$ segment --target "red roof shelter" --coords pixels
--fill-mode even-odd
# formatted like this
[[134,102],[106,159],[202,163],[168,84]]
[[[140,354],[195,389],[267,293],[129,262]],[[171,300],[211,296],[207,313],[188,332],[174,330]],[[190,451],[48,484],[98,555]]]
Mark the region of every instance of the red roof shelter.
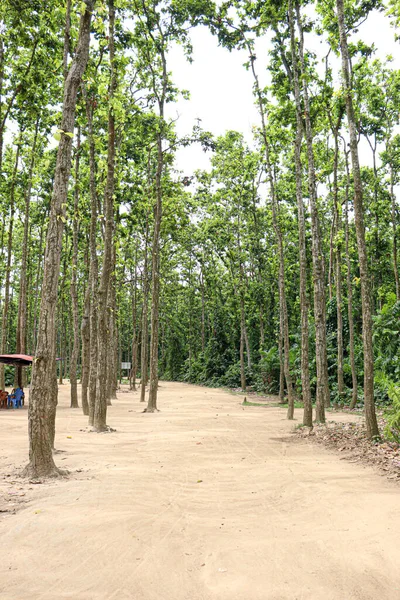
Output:
[[19,367],[30,366],[35,358],[29,355],[19,354],[5,354],[0,356],[0,363],[6,364]]

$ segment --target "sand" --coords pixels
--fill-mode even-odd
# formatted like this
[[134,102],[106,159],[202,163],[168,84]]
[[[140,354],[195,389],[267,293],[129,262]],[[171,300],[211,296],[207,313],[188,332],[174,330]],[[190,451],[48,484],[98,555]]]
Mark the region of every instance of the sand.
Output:
[[[60,386],[60,404],[57,417],[57,464],[71,471],[68,479],[37,485],[21,482],[13,473],[27,462],[27,410],[0,411],[1,509],[12,511],[0,513],[0,600],[297,600],[400,600],[400,488],[370,468],[341,460],[340,455],[302,441],[295,441],[283,408],[241,407],[242,398],[220,390],[162,382],[159,395],[159,414],[143,414],[137,393],[122,391],[108,413],[108,423],[118,431],[108,434],[88,433],[82,411],[69,408],[69,385]],[[355,419],[360,417],[339,415],[336,419]],[[297,422],[301,421],[300,411],[296,411]]]

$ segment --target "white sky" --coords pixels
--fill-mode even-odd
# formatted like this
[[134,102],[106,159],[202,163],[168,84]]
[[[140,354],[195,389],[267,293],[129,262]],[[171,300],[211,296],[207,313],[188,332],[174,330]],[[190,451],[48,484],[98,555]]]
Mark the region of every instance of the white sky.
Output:
[[[180,114],[176,126],[179,135],[189,134],[198,117],[202,119],[201,126],[217,136],[228,130],[236,130],[243,133],[250,144],[252,139],[252,125],[259,125],[259,120],[252,94],[252,75],[241,65],[248,60],[247,51],[230,51],[218,46],[217,39],[204,27],[198,27],[192,31],[193,56],[194,62],[191,64],[186,61],[179,46],[173,47],[168,56],[168,66],[173,75],[174,83],[181,89],[190,90],[191,97],[189,101],[181,99],[175,104],[168,105],[168,115],[173,118]],[[374,12],[360,28],[359,32],[351,41],[361,38],[368,44],[374,43],[377,48],[375,56],[383,59],[389,54],[393,55],[393,68],[400,68],[400,43],[395,41],[394,30],[385,14]],[[205,168],[209,166],[210,153],[205,153],[196,145],[178,151],[176,165],[185,175],[189,175],[198,168]],[[262,83],[268,60],[269,40],[265,38],[258,41],[256,49],[257,60],[256,65]],[[320,38],[311,33],[306,36],[306,47],[315,52],[322,59],[326,53],[326,45],[320,43]],[[360,144],[361,160],[362,164],[370,164],[371,160],[367,142]]]

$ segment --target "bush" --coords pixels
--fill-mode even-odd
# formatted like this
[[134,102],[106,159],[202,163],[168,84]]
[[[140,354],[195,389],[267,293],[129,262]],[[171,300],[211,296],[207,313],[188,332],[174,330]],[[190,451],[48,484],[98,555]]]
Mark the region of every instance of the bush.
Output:
[[385,433],[388,438],[397,442],[400,443],[400,385],[390,381],[388,388],[388,393],[389,397],[392,402],[392,406],[385,411],[385,415],[387,422]]

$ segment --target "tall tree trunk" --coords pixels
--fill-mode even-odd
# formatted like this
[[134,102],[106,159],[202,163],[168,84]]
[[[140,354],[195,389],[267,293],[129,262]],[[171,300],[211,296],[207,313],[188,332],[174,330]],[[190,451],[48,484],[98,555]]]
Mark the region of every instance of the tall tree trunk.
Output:
[[73,342],[73,346],[70,361],[71,406],[71,408],[78,408],[77,373],[77,368],[79,353],[79,325],[78,302],[77,279],[78,257],[79,210],[79,188],[80,184],[79,177],[80,151],[80,127],[78,127],[77,138],[77,143],[75,159],[75,181],[74,200],[73,233],[72,265],[70,291],[72,308]]
[[160,275],[160,232],[162,216],[162,185],[161,181],[163,166],[162,135],[158,132],[157,137],[158,158],[157,156],[156,191],[156,201],[153,238],[152,255],[152,293],[151,316],[150,358],[150,382],[148,402],[145,412],[154,413],[157,409],[158,373],[158,348],[159,326]]
[[145,393],[148,380],[148,311],[149,289],[148,257],[149,219],[149,215],[147,215],[146,222],[144,257],[144,265],[142,279],[143,296],[142,317],[142,327],[141,350],[141,389],[140,402],[145,402]]
[[333,290],[332,292],[333,285],[333,281],[334,261],[335,263],[334,256],[334,241],[336,226],[336,214],[334,211],[334,217],[332,220],[330,232],[329,258],[328,277],[329,302],[331,301],[333,296]]
[[118,362],[118,341],[116,317],[116,283],[115,279],[116,251],[115,243],[114,241],[112,252],[112,272],[110,278],[107,301],[108,320],[109,352],[109,357],[107,363],[107,404],[109,407],[112,403],[111,400],[116,398]]
[[269,143],[266,125],[265,114],[265,106],[262,96],[258,76],[255,69],[254,62],[255,58],[251,51],[251,47],[249,46],[251,57],[251,67],[254,80],[259,112],[261,120],[267,174],[270,188],[273,225],[278,247],[279,265],[278,285],[279,293],[279,303],[280,317],[282,325],[282,333],[284,356],[284,369],[288,398],[288,407],[287,418],[291,420],[294,414],[294,397],[289,358],[290,348],[288,318],[285,284],[285,261],[282,234],[278,214],[278,201],[273,171],[270,154]]
[[81,361],[81,399],[83,414],[85,415],[89,415],[88,390],[89,378],[90,345],[90,327],[89,323],[90,311],[90,288],[88,283],[85,292],[83,314],[81,324],[81,342],[82,346]]
[[[1,329],[1,346],[0,353],[4,354],[7,349],[8,317],[10,298],[10,285],[11,267],[13,240],[13,232],[15,209],[15,193],[16,179],[20,150],[21,136],[20,136],[15,155],[15,160],[10,189],[10,214],[8,231],[7,252],[7,258],[4,289],[4,298]],[[0,364],[0,389],[5,390],[5,373],[4,364]]]
[[203,266],[201,262],[200,270],[200,274],[199,278],[201,294],[201,347],[203,354],[205,350],[206,341],[205,326],[205,296]]
[[335,216],[335,231],[336,235],[335,246],[335,273],[336,293],[337,315],[337,378],[339,399],[343,398],[345,392],[344,379],[343,352],[343,325],[342,302],[342,277],[341,268],[342,262],[341,239],[342,227],[341,206],[339,205],[338,190],[338,174],[339,152],[338,135],[342,116],[340,115],[338,122],[333,128],[334,142],[334,170],[333,193],[333,200]]
[[[154,90],[157,98],[159,118],[159,127],[156,135],[157,145],[157,164],[155,180],[155,192],[156,198],[152,254],[152,295],[151,318],[150,361],[150,379],[148,403],[145,412],[154,413],[157,409],[158,375],[158,354],[159,320],[160,282],[160,233],[162,217],[162,201],[163,197],[162,182],[162,178],[164,167],[164,154],[163,147],[164,125],[164,112],[168,83],[168,76],[166,60],[166,51],[165,47],[166,43],[158,17],[157,25],[161,38],[159,45],[159,52],[161,59],[162,66],[161,83],[161,91],[157,92]],[[149,17],[147,14],[148,25],[150,28]]]
[[[33,141],[32,145],[27,187],[25,193],[25,210],[24,231],[22,251],[21,269],[20,278],[20,289],[18,307],[17,330],[16,349],[17,353],[26,354],[27,324],[27,306],[28,302],[27,293],[27,272],[29,249],[29,234],[30,212],[30,207],[32,184],[33,172],[40,118],[41,117],[37,117]],[[17,384],[21,387],[25,387],[25,369],[19,367],[17,370]]]
[[354,191],[354,204],[355,222],[360,270],[363,330],[364,368],[364,397],[367,435],[371,439],[379,435],[379,431],[376,416],[374,398],[374,365],[372,331],[372,316],[367,251],[365,237],[363,199],[363,193],[359,161],[356,123],[353,104],[349,62],[349,56],[346,30],[344,16],[344,5],[343,0],[336,0],[342,62],[343,81],[345,93],[347,118],[350,136],[350,147],[353,171]]
[[[34,312],[33,329],[33,333],[32,348],[36,348],[38,336],[38,322],[39,312],[38,308],[39,290],[39,283],[42,270],[44,267],[44,259],[39,258],[37,262],[37,267],[35,283],[35,293]],[[38,256],[41,257],[43,256],[43,244],[44,224],[44,220],[40,223],[39,246]]]
[[[114,202],[115,176],[115,120],[114,111],[110,102],[108,121],[108,145],[107,168],[107,178],[104,199],[105,226],[103,259],[101,276],[98,290],[97,323],[98,355],[97,365],[96,399],[94,413],[94,429],[99,432],[108,430],[106,421],[107,411],[107,391],[106,386],[107,380],[108,342],[108,319],[107,300],[113,266]],[[115,19],[114,0],[109,0],[109,45],[110,67],[110,101],[114,95],[117,82],[116,77],[114,31]]]
[[281,311],[279,311],[279,325],[278,344],[279,366],[279,403],[284,404],[285,402],[285,378],[284,367],[283,344],[283,315]]
[[245,370],[244,349],[245,345],[244,336],[244,315],[242,310],[241,312],[241,316],[240,339],[240,363],[241,383],[241,387],[242,391],[246,391],[246,379]]
[[[303,124],[298,65],[297,67],[297,59],[293,7],[292,0],[289,0],[289,18],[290,40],[293,73],[292,78],[292,85],[295,99],[296,113],[296,135],[294,143],[294,147],[296,182],[296,193],[298,220],[299,255],[300,273],[300,299],[301,321],[301,368],[302,396],[304,408],[303,415],[303,424],[308,427],[312,427],[312,406],[309,364],[309,324],[308,320],[309,306],[307,291],[307,267],[306,234],[303,194],[303,172],[301,158],[301,151],[304,128]],[[288,75],[290,80],[290,71]]]
[[91,16],[95,0],[86,0],[86,8],[81,17],[79,34],[76,52],[64,84],[64,97],[61,126],[63,132],[58,148],[49,223],[47,236],[37,345],[33,367],[29,406],[29,462],[23,474],[30,477],[54,476],[60,473],[54,462],[52,454],[52,441],[55,419],[55,409],[57,402],[56,367],[56,335],[55,318],[62,240],[65,216],[65,207],[67,202],[68,180],[70,176],[72,140],[69,134],[73,134],[74,128],[77,93],[88,60],[89,50]]
[[58,384],[63,386],[63,371],[67,361],[67,342],[66,327],[65,304],[66,273],[67,269],[68,239],[68,232],[66,232],[65,239],[65,249],[63,265],[63,273],[60,288],[61,306],[61,310],[58,311],[59,331],[59,357],[62,359],[58,362],[59,368],[59,373]]
[[396,289],[396,296],[398,302],[400,299],[400,285],[398,265],[397,238],[397,223],[396,196],[394,190],[394,179],[393,166],[391,163],[390,170],[390,184],[391,206],[392,225],[393,231],[393,266]]
[[137,364],[138,350],[138,342],[137,319],[137,260],[138,242],[136,242],[135,253],[135,271],[133,280],[133,284],[131,292],[132,302],[132,330],[133,328],[132,337],[132,361],[130,375],[130,390],[136,391]]
[[70,52],[71,48],[70,38],[71,18],[71,0],[66,0],[66,16],[64,34],[64,40],[63,63],[63,69],[64,79],[66,79],[68,72],[68,56]]
[[89,356],[88,404],[89,404],[88,422],[89,426],[94,426],[94,414],[96,398],[96,393],[98,358],[97,315],[98,264],[97,249],[97,226],[98,204],[96,180],[95,144],[93,130],[93,102],[89,100],[84,86],[82,86],[82,90],[85,100],[86,108],[87,128],[89,144],[89,178],[90,200],[90,211],[91,215],[90,222],[89,239],[90,255],[89,278],[88,286],[89,288],[89,337],[90,341]]
[[353,304],[351,272],[351,264],[349,250],[349,229],[348,208],[348,204],[350,184],[350,175],[349,168],[348,153],[346,150],[346,143],[344,140],[344,148],[346,168],[345,208],[345,250],[346,256],[347,280],[347,297],[348,313],[349,335],[349,346],[350,362],[352,377],[352,398],[350,406],[350,410],[354,409],[357,403],[358,397],[358,387],[356,366],[355,359],[354,323],[353,312]]
[[[325,278],[325,272],[319,220],[313,141],[313,132],[311,123],[309,98],[304,53],[304,35],[299,2],[296,0],[295,6],[299,36],[299,64],[302,81],[303,103],[305,122],[305,133],[308,163],[308,178],[311,216],[312,248],[314,295],[314,314],[316,334],[316,367],[317,373],[316,396],[316,421],[325,422],[325,407],[330,405],[330,397],[328,377],[326,330]],[[293,12],[289,11],[290,18],[293,19]]]

